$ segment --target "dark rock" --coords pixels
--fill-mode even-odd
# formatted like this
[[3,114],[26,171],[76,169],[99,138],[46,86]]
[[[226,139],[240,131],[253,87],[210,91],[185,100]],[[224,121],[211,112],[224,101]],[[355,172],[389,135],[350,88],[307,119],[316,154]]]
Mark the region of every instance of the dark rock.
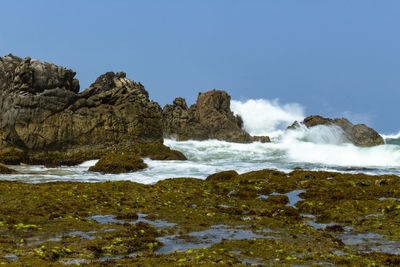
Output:
[[0,152],[0,163],[2,163],[8,165],[17,165],[21,163],[21,162],[25,162],[27,161],[27,157],[26,153],[21,150],[15,149],[16,148],[11,148]]
[[89,171],[96,172],[116,174],[120,173],[133,172],[142,169],[146,168],[147,166],[139,156],[132,154],[108,154],[100,158],[96,165],[89,168]]
[[0,164],[0,174],[14,174],[18,173],[18,172],[14,170],[9,168],[2,164]]
[[[184,98],[176,98],[172,105],[166,105],[163,110],[163,127],[164,137],[171,138],[175,138],[178,140],[186,140],[190,139],[197,140],[215,139],[235,142],[248,143],[254,141],[248,133],[242,129],[243,122],[240,117],[234,115],[230,108],[230,97],[225,91],[215,90],[204,93],[199,93],[197,103],[188,108]],[[256,139],[258,142],[262,139]]]
[[87,89],[78,95],[79,83],[74,77],[76,72],[49,63],[45,63],[27,58],[23,59],[11,55],[0,59],[0,149],[14,147],[29,151],[53,151],[73,149],[99,149],[115,145],[123,146],[156,141],[162,141],[162,111],[158,104],[149,100],[148,94],[142,85],[126,78],[126,74],[121,72],[116,74],[109,72],[101,76]]
[[227,181],[239,175],[238,174],[236,171],[232,170],[227,170],[229,171],[224,171],[220,172],[210,175],[206,178],[206,181]]
[[[344,118],[340,118],[332,119],[326,118],[319,116],[309,116],[303,120],[302,124],[309,128],[319,125],[334,125],[338,126],[343,130],[345,138],[350,142],[357,146],[361,146],[366,147],[380,145],[384,144],[384,139],[373,129],[363,124],[359,124],[355,125],[348,120]],[[288,129],[294,129],[300,126],[299,122],[295,121]]]
[[266,143],[270,142],[270,138],[267,136],[252,136],[251,139],[251,141],[256,142]]

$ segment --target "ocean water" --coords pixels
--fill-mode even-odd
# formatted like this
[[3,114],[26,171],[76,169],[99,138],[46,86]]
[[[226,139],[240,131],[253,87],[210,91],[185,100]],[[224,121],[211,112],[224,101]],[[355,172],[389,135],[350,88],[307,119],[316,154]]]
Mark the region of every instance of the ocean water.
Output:
[[151,184],[163,179],[177,177],[191,177],[205,179],[208,175],[225,170],[235,170],[240,173],[268,168],[288,172],[297,167],[310,170],[322,170],[355,173],[361,172],[374,175],[385,174],[393,174],[400,175],[400,134],[383,136],[387,144],[380,146],[365,148],[346,143],[340,128],[333,126],[319,126],[308,129],[304,127],[294,130],[284,130],[296,120],[301,121],[305,116],[302,107],[296,104],[288,104],[282,105],[276,100],[250,100],[242,102],[233,100],[230,105],[234,113],[241,115],[244,122],[244,127],[251,135],[267,135],[271,137],[271,143],[262,143],[256,142],[248,144],[231,143],[217,140],[197,141],[188,141],[180,142],[168,139],[164,141],[166,145],[184,153],[188,159],[187,161],[160,161],[144,159],[149,168],[134,173],[120,174],[103,174],[88,172],[88,168],[96,163],[96,160],[88,161],[76,166],[69,167],[49,168],[42,166],[10,166],[21,173],[14,175],[0,175],[0,180],[15,180],[33,183],[56,181],[71,181],[94,182],[113,180],[127,180],[147,184]]

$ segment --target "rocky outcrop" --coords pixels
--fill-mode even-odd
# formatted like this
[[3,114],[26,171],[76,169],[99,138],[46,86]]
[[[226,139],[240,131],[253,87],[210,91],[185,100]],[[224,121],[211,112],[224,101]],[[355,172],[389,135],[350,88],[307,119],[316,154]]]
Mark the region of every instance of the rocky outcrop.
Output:
[[171,138],[175,138],[178,140],[189,140],[187,139],[199,140],[214,139],[245,143],[255,141],[267,141],[266,137],[251,137],[247,132],[242,129],[243,122],[240,117],[234,115],[230,108],[230,97],[225,91],[217,90],[213,90],[205,93],[199,93],[197,102],[189,108],[188,107],[184,98],[177,98],[173,101],[173,105],[166,105],[163,110],[163,127],[164,137]]
[[158,104],[149,100],[149,96],[143,85],[126,78],[124,72],[117,73],[109,72],[100,76],[85,92],[79,93],[79,82],[74,77],[76,72],[48,63],[44,63],[28,58],[22,59],[13,55],[9,55],[0,59],[0,149],[14,147],[28,151],[53,151],[80,148],[97,149],[116,145],[120,146],[157,141],[162,141],[162,111]]
[[132,172],[138,171],[138,170],[146,168],[147,166],[139,156],[132,154],[107,154],[100,158],[100,160],[93,166],[89,168],[89,171],[96,172],[100,172],[104,174],[108,173],[113,174]]
[[304,122],[298,123],[297,121],[287,128],[290,129],[294,129],[298,127],[302,124],[309,128],[319,125],[334,125],[338,126],[342,129],[344,133],[344,137],[350,142],[357,146],[361,146],[366,147],[380,145],[384,144],[384,139],[373,129],[363,124],[359,124],[355,125],[348,120],[344,118],[340,118],[332,119],[326,118],[319,116],[309,116],[302,121]]

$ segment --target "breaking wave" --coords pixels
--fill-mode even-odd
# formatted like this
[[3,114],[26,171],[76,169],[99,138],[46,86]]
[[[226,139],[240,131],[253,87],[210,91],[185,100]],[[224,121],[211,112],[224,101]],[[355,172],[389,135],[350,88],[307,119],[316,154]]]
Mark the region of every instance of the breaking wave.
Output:
[[49,169],[44,166],[11,166],[21,173],[14,175],[0,175],[1,180],[17,180],[27,182],[74,181],[95,182],[109,180],[127,180],[147,184],[174,177],[191,177],[205,179],[208,175],[225,170],[235,170],[240,173],[268,168],[289,172],[298,167],[310,170],[323,170],[356,173],[360,172],[371,174],[393,174],[400,175],[400,134],[384,136],[387,144],[373,147],[358,147],[346,142],[342,129],[335,126],[318,126],[310,128],[302,127],[286,130],[287,126],[292,124],[295,120],[302,121],[304,117],[304,108],[298,104],[282,104],[277,100],[267,100],[260,99],[241,102],[233,100],[231,105],[233,112],[242,116],[245,129],[252,135],[270,135],[272,141],[268,143],[259,143],[241,144],[215,140],[197,141],[192,140],[180,142],[169,139],[165,140],[165,145],[182,152],[187,156],[188,161],[163,161],[144,159],[149,168],[133,173],[104,175],[86,171],[97,161],[89,161],[77,166]]

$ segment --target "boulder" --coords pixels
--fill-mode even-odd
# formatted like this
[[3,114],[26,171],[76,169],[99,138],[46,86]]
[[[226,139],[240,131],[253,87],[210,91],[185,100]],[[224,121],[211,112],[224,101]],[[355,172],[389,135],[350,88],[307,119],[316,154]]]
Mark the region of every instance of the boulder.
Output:
[[309,128],[314,126],[321,125],[334,125],[338,126],[343,130],[345,138],[350,142],[357,146],[368,147],[373,146],[380,145],[384,144],[384,139],[373,129],[363,124],[359,124],[355,125],[345,118],[338,118],[334,119],[326,118],[319,116],[309,116],[300,123],[295,121],[288,129],[294,129],[300,127],[301,124]]
[[109,72],[100,76],[88,89],[79,94],[79,81],[74,79],[75,73],[71,70],[48,63],[40,62],[29,58],[24,59],[11,55],[0,59],[0,150],[13,147],[27,151],[59,151],[79,149],[100,149],[111,146],[123,146],[156,141],[162,142],[162,110],[157,103],[149,100],[149,96],[143,85],[126,78],[125,73],[117,73]]
[[[199,93],[197,102],[189,108],[183,98],[176,98],[172,105],[166,105],[163,110],[163,129],[164,137],[169,138],[175,138],[178,140],[186,140],[190,139],[197,140],[215,139],[235,142],[248,143],[254,140],[246,131],[242,129],[243,123],[242,119],[238,116],[234,115],[230,108],[230,103],[231,97],[225,91],[217,90],[213,90],[203,93]],[[256,139],[258,142],[262,139]]]
[[132,172],[138,171],[138,170],[146,168],[147,166],[139,156],[132,154],[107,154],[100,158],[100,160],[93,166],[89,168],[89,171],[96,172],[100,172],[104,174],[108,173],[113,174]]

